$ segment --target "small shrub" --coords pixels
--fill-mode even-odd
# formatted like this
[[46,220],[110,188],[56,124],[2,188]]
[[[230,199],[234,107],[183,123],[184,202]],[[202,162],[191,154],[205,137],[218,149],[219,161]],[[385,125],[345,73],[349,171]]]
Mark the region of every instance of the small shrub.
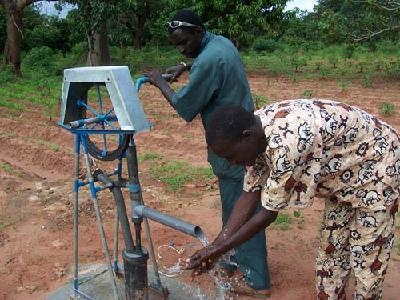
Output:
[[364,76],[363,74],[362,81],[362,86],[366,88],[370,88],[373,87],[373,82],[370,76],[365,74]]
[[343,56],[346,58],[352,58],[355,51],[355,47],[356,48],[354,44],[347,44],[343,49]]
[[0,106],[3,107],[7,107],[13,109],[17,111],[22,111],[24,110],[24,106],[22,104],[13,102],[0,99]]
[[396,61],[391,61],[386,64],[385,67],[384,71],[387,76],[392,77],[398,79],[400,78],[400,60]]
[[4,163],[0,163],[0,168],[4,170],[7,173],[11,175],[22,176],[22,173],[19,171],[14,169],[13,166],[6,162]]
[[338,62],[338,58],[336,56],[332,55],[330,56],[329,56],[328,60],[334,69],[337,67]]
[[264,38],[266,37],[263,37],[256,39],[255,42],[254,41],[253,46],[254,51],[259,52],[264,52],[271,53],[280,48],[279,45],[279,43],[272,39]]
[[146,152],[144,153],[138,154],[138,161],[141,162],[146,161],[150,161],[161,160],[162,159],[162,155],[158,153],[154,152]]
[[253,95],[253,99],[255,104],[256,109],[258,109],[264,106],[272,101],[272,100],[264,96],[260,95]]
[[41,46],[43,47],[32,48],[28,53],[23,60],[23,65],[24,67],[37,69],[36,68],[44,69],[49,68],[52,66],[52,58],[54,54],[53,50],[50,48],[45,46]]
[[393,103],[388,102],[384,102],[379,106],[379,110],[380,114],[384,115],[385,116],[389,116],[393,115],[395,111],[395,107]]
[[275,225],[278,226],[279,229],[284,230],[288,230],[291,223],[292,223],[292,218],[288,215],[290,214],[284,213],[279,213],[275,221],[274,222]]
[[351,82],[343,80],[338,80],[336,83],[336,84],[341,90],[341,92],[343,92],[347,91],[349,87],[351,84]]
[[312,98],[314,94],[314,91],[312,90],[306,90],[299,96],[302,98]]
[[4,83],[6,83],[12,81],[16,79],[16,77],[11,67],[6,65],[1,65],[0,68],[0,85]]
[[211,167],[194,167],[189,163],[185,161],[168,161],[170,162],[160,165],[154,166],[150,168],[150,172],[151,176],[158,180],[167,184],[169,189],[173,191],[179,191],[182,187],[184,185],[191,182],[195,182],[204,181],[210,179],[214,177]]

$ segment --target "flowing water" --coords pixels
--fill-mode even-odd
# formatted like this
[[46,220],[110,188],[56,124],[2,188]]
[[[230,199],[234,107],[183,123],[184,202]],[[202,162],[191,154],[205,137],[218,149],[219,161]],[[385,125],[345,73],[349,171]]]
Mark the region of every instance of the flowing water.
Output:
[[[230,295],[231,284],[224,278],[221,276],[221,272],[218,269],[220,268],[216,265],[213,270],[210,270],[207,272],[210,276],[214,278],[216,288],[216,292],[215,299],[218,300],[228,300],[233,299]],[[203,233],[202,233],[198,235],[198,238],[204,247],[206,247],[210,244],[209,242]]]

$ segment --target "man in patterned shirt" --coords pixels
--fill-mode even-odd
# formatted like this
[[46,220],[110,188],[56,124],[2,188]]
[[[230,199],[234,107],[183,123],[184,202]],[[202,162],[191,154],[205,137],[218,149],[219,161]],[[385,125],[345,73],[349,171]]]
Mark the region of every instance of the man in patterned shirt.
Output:
[[[188,261],[186,269],[195,269],[195,275],[212,267],[215,260],[222,254],[241,243],[272,223],[280,210],[289,207],[302,208],[309,207],[315,198],[324,198],[326,207],[321,227],[320,242],[316,266],[316,283],[318,299],[345,299],[345,286],[352,269],[356,278],[355,299],[382,299],[382,287],[394,240],[395,220],[398,207],[400,168],[399,136],[393,128],[362,110],[337,102],[313,99],[309,100],[294,100],[275,103],[261,109],[252,114],[238,107],[223,107],[214,113],[207,128],[206,135],[208,145],[213,151],[233,164],[249,166],[245,177],[244,190],[227,223],[213,243],[194,254]],[[254,209],[261,200],[263,209],[253,216]]]

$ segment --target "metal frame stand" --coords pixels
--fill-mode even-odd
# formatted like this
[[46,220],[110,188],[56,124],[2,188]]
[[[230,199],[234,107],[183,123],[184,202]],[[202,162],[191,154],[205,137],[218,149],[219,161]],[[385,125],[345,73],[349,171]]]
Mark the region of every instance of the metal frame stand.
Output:
[[[102,243],[102,247],[105,254],[107,269],[113,289],[113,296],[116,300],[121,298],[118,292],[115,275],[119,273],[118,264],[118,243],[119,223],[121,227],[125,248],[122,253],[125,278],[125,295],[127,300],[148,300],[147,261],[150,255],[155,275],[155,283],[153,287],[159,291],[165,300],[168,296],[168,290],[162,286],[149,227],[148,218],[197,238],[202,241],[206,239],[200,227],[194,225],[167,215],[162,214],[144,205],[138,174],[138,165],[136,149],[133,136],[136,131],[132,129],[124,130],[111,126],[111,122],[119,121],[117,117],[110,114],[113,109],[104,114],[99,89],[97,85],[100,113],[96,112],[82,100],[75,98],[77,107],[84,107],[96,116],[92,118],[73,120],[68,124],[60,121],[59,125],[75,135],[74,168],[74,230],[73,245],[74,267],[73,293],[72,298],[78,298],[93,299],[79,290],[78,246],[79,206],[79,188],[89,185],[91,194],[91,199],[94,205],[96,216],[96,220]],[[91,134],[102,134],[104,147],[106,143],[106,135],[113,134],[119,134],[119,150],[113,154],[109,160],[114,160],[118,157],[117,169],[107,174],[98,169],[92,173],[89,157],[88,139]],[[111,257],[104,230],[97,197],[97,193],[108,188],[113,194],[116,207],[114,235],[113,264],[111,262]],[[121,188],[129,188],[131,204],[131,220],[134,225],[135,233],[135,244],[133,240],[132,235]],[[79,179],[79,172],[81,147],[86,169],[86,177],[83,181]],[[141,234],[141,225],[144,220],[145,230],[149,247],[149,252],[142,247]],[[127,164],[128,180],[122,178],[122,164],[124,157]],[[104,153],[108,153],[105,146],[100,155],[91,148],[90,155],[102,159]],[[147,82],[148,78],[144,77],[137,80],[136,88],[137,92],[143,83]],[[98,125],[102,126],[100,130],[93,128]],[[117,174],[116,181],[110,178]],[[105,129],[105,123],[112,129]],[[101,182],[103,185],[95,185],[95,182]],[[65,110],[69,107],[64,102]]]
[[[79,291],[78,264],[78,223],[79,225],[78,210],[79,188],[88,185],[90,186],[91,198],[94,205],[96,215],[96,219],[102,243],[103,250],[105,254],[106,262],[109,275],[113,289],[114,299],[119,299],[118,291],[114,275],[114,272],[118,272],[118,263],[117,259],[118,247],[118,223],[119,225],[118,213],[116,216],[116,222],[114,234],[114,260],[114,271],[111,262],[111,258],[104,230],[97,197],[97,192],[109,187],[110,186],[96,187],[94,181],[91,171],[89,158],[86,141],[87,141],[87,132],[75,132],[75,142],[74,165],[74,239],[73,243],[74,255],[74,279],[73,284],[74,294],[74,298],[78,298],[81,296],[88,299],[88,296],[83,294]],[[86,181],[80,181],[79,177],[80,153],[81,145],[86,168]],[[118,173],[120,178],[121,168],[118,168]]]

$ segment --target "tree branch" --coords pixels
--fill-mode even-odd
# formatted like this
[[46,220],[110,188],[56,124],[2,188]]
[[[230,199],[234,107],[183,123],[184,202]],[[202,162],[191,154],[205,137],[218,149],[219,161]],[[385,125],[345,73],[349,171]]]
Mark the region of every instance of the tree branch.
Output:
[[388,1],[386,5],[384,4],[374,2],[376,1],[370,2],[372,1],[358,0],[354,0],[351,2],[358,3],[366,3],[382,9],[389,11],[395,11],[400,10],[400,1]]
[[26,0],[21,2],[25,2],[25,3],[24,7],[25,6],[35,3],[40,2],[56,2],[59,0]]
[[395,25],[397,26],[388,27],[374,32],[369,30],[370,32],[371,33],[361,36],[350,35],[353,39],[355,42],[359,42],[365,40],[373,38],[373,37],[378,35],[384,32],[394,30],[400,28],[400,25]]

